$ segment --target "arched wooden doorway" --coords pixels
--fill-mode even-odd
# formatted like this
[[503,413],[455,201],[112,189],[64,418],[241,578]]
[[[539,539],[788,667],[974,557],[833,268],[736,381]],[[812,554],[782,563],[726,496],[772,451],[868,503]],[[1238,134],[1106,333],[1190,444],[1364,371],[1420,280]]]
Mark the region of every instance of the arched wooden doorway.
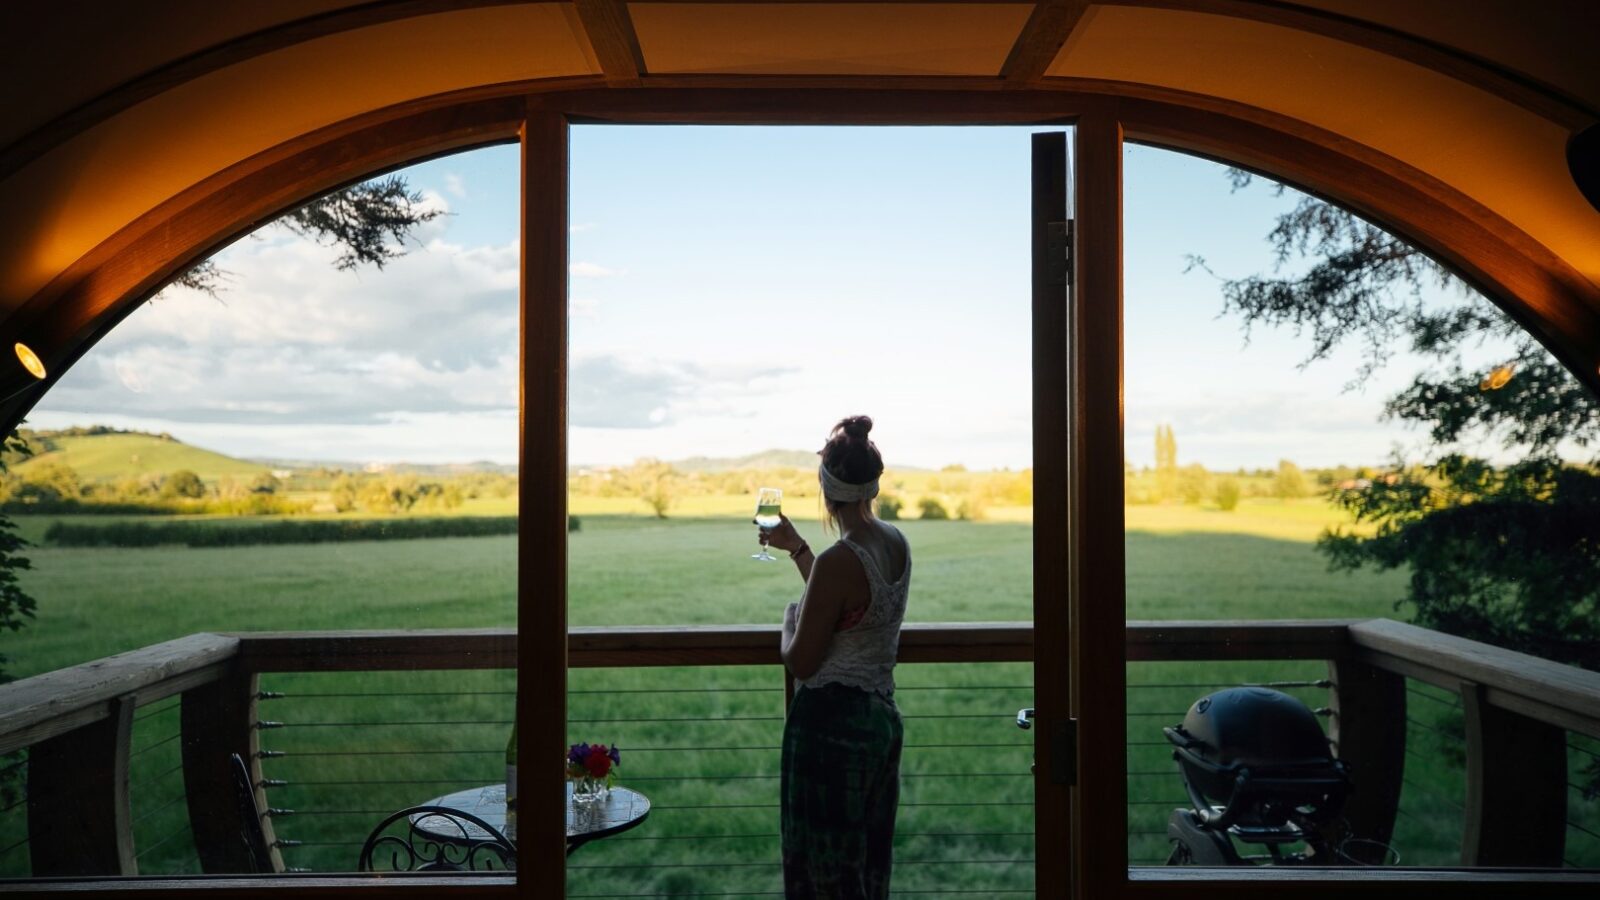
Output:
[[[1504,220],[1413,168],[1304,124],[1210,99],[1117,85],[1079,85],[1077,90],[969,91],[767,88],[756,79],[743,86],[652,89],[499,90],[494,96],[438,97],[341,123],[240,163],[159,206],[76,262],[11,320],[12,334],[43,351],[54,372],[64,370],[125,315],[175,274],[262,222],[319,193],[409,162],[466,147],[521,139],[524,148],[522,509],[520,592],[524,598],[549,597],[564,585],[566,146],[569,121],[650,123],[1023,124],[1076,123],[1079,128],[1080,263],[1084,268],[1070,331],[1046,340],[1059,352],[1036,357],[1036,365],[1070,365],[1065,408],[1050,422],[1061,438],[1039,469],[1051,468],[1074,516],[1037,540],[1046,547],[1070,547],[1067,558],[1110,562],[1097,569],[1054,567],[1040,593],[1062,601],[1037,621],[1037,641],[1070,645],[1078,683],[1105,676],[1121,663],[1122,606],[1104,599],[1120,595],[1120,558],[1107,541],[1119,536],[1120,494],[1086,476],[1120,461],[1120,412],[1115,389],[1120,380],[1120,148],[1126,138],[1207,155],[1288,181],[1361,212],[1435,254],[1515,315],[1592,388],[1600,384],[1593,362],[1600,354],[1600,297],[1591,282]],[[565,720],[565,607],[527,600],[519,649],[526,681],[544,689],[521,700],[520,716],[533,722]],[[1075,704],[1083,746],[1101,749],[1078,759],[1079,768],[1116,766],[1125,702],[1113,678]],[[1116,813],[1072,838],[1081,886],[1114,885],[1126,878],[1126,855]],[[1040,787],[1041,804],[1053,804],[1049,825],[1041,818],[1042,839],[1067,836],[1069,806],[1113,811],[1122,798],[1113,778],[1067,793],[1057,787]],[[561,867],[552,841],[526,843],[523,877],[536,883]],[[1069,855],[1040,855],[1041,884],[1066,885]],[[1093,612],[1064,598],[1091,594],[1102,599]],[[556,787],[530,780],[528,794]],[[1063,694],[1068,683],[1064,668],[1054,675]],[[1050,759],[1050,737],[1044,737],[1041,758]],[[535,753],[555,749],[530,740]],[[1098,536],[1085,523],[1106,526]]]

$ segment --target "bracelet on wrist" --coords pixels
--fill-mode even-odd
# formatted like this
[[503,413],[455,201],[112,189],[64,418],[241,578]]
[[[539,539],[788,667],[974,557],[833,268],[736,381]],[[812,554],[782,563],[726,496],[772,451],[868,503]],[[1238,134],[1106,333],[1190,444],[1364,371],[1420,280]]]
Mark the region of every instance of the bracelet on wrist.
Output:
[[809,551],[809,545],[803,542],[801,546],[789,554],[791,559],[797,559],[800,555]]

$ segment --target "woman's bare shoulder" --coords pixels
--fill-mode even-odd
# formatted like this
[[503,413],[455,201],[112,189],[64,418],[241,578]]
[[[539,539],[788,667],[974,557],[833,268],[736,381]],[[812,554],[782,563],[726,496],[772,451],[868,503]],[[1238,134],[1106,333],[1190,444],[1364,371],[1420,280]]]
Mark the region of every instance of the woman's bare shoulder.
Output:
[[816,564],[826,567],[846,567],[852,560],[858,567],[860,563],[855,552],[841,541],[834,543],[823,550],[816,556]]

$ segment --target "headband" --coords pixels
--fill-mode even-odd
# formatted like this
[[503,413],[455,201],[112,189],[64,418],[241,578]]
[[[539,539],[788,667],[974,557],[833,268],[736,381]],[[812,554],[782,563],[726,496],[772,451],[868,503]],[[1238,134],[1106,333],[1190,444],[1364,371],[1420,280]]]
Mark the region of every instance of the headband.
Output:
[[879,489],[878,478],[863,484],[851,484],[843,481],[835,476],[823,465],[819,465],[819,476],[823,492],[826,499],[838,502],[855,502],[872,499],[878,495]]

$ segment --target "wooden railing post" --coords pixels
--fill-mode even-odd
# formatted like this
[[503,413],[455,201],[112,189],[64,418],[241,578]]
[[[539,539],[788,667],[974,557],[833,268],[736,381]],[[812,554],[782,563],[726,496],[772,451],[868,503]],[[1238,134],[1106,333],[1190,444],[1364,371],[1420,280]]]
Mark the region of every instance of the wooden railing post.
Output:
[[[1406,694],[1404,677],[1370,665],[1344,658],[1329,661],[1332,717],[1328,735],[1338,757],[1349,765],[1354,788],[1344,807],[1344,817],[1350,836],[1387,844],[1391,843],[1402,787],[1406,739]],[[1377,865],[1383,862],[1381,849],[1370,845],[1352,845],[1351,854],[1360,862]]]
[[29,750],[27,810],[32,872],[33,876],[137,875],[128,796],[128,763],[135,700],[131,694],[110,700],[109,716],[38,742]]
[[[187,804],[198,857],[204,873],[252,873],[255,867],[249,846],[243,836],[246,826],[233,779],[231,756],[236,753],[245,761],[253,784],[261,784],[256,708],[259,676],[232,667],[222,678],[185,691],[180,702],[182,757]],[[275,871],[284,871],[281,856],[275,844],[271,820],[263,815],[259,821],[268,845]],[[264,790],[256,788],[256,808],[267,810]]]
[[1467,761],[1466,814],[1461,863],[1466,866],[1562,867],[1565,846],[1567,787],[1566,733],[1560,728],[1490,704],[1484,685],[1466,682],[1459,688],[1464,708]]

